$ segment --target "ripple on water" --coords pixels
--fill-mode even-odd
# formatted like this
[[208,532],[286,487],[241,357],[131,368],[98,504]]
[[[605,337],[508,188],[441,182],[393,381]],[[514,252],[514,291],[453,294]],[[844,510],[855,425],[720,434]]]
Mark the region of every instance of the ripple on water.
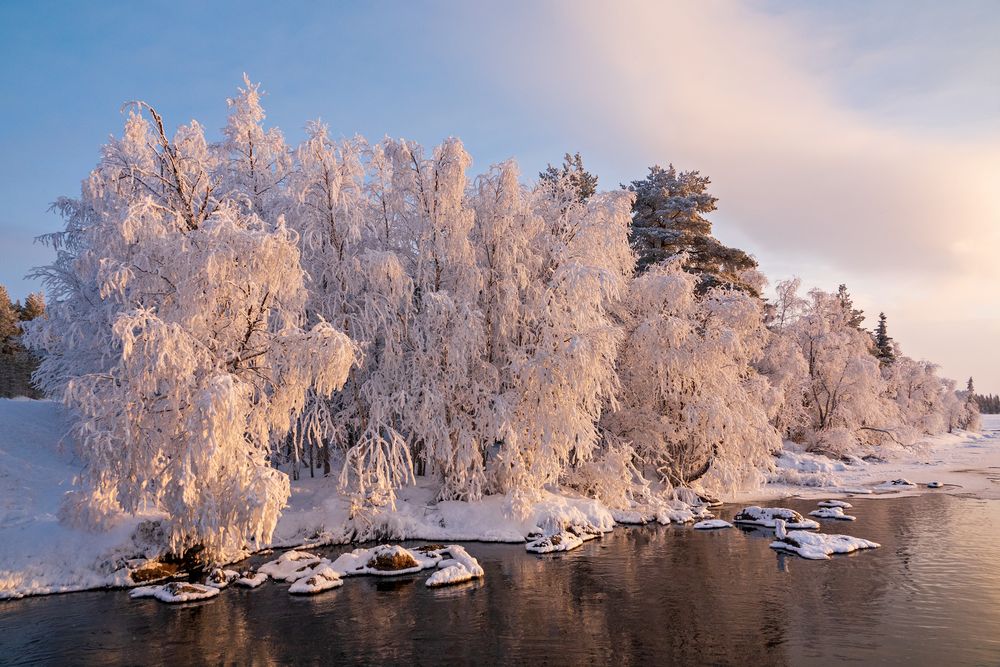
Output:
[[[887,663],[999,664],[1000,650],[1000,501],[931,494],[908,498],[852,500],[857,522],[823,526],[823,532],[842,532],[881,542],[883,548],[827,561],[808,561],[768,549],[772,532],[758,529],[703,532],[680,526],[624,527],[573,552],[538,558],[517,545],[467,544],[486,570],[486,580],[464,588],[433,590],[421,585],[425,574],[394,579],[351,578],[339,589],[303,600],[287,595],[286,586],[270,583],[254,591],[228,590],[209,603],[177,607],[130,599],[123,591],[80,593],[0,603],[0,662],[77,662],[86,664],[331,662],[336,661],[403,663],[474,662],[512,664],[642,663],[794,664],[846,660]],[[814,501],[788,500],[780,503],[806,513]],[[723,507],[720,516],[730,520],[737,507]]]

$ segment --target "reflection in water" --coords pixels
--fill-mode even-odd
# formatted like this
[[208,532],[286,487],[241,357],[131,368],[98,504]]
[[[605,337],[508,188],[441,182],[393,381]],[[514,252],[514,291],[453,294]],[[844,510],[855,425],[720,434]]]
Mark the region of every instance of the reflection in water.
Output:
[[[815,563],[768,549],[771,532],[760,529],[701,532],[677,526],[625,528],[570,553],[537,558],[516,545],[468,544],[486,570],[486,580],[452,588],[426,589],[422,576],[350,579],[341,588],[312,597],[290,597],[285,585],[269,584],[257,590],[226,590],[218,599],[175,608],[151,600],[131,601],[123,591],[81,593],[0,603],[0,661],[95,664],[208,662],[241,664],[358,662],[403,663],[477,662],[490,664],[649,663],[796,664],[845,660],[963,664],[1000,664],[1000,534],[1000,502],[928,494],[917,498],[854,501],[858,522],[823,522],[825,532],[844,532],[882,542],[882,549]],[[787,505],[808,512],[813,502],[785,501]],[[727,519],[739,508],[728,507],[721,514]]]

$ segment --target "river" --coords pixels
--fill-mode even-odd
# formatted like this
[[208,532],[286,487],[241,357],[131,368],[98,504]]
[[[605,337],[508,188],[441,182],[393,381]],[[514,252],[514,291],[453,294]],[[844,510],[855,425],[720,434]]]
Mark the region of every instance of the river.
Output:
[[[269,583],[257,590],[227,590],[212,601],[176,607],[149,600],[130,600],[126,591],[95,591],[0,602],[0,664],[325,664],[344,662],[409,665],[451,663],[504,664],[829,664],[847,661],[889,664],[1000,664],[1000,501],[930,493],[912,498],[852,499],[857,522],[823,521],[823,532],[841,532],[881,542],[883,548],[825,561],[809,561],[772,551],[768,531],[735,529],[702,533],[683,526],[618,527],[613,533],[566,554],[540,557],[526,553],[520,545],[464,543],[485,568],[486,580],[449,589],[426,589],[425,574],[387,579],[351,578],[339,589],[308,598],[289,596],[284,584]],[[787,500],[779,504],[805,512],[816,507],[814,501]],[[719,513],[729,519],[738,507],[726,506]],[[344,547],[318,550],[334,558]]]

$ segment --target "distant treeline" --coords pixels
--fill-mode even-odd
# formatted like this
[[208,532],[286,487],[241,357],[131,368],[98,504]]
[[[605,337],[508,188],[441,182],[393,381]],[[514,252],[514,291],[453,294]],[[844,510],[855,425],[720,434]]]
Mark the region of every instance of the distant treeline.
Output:
[[988,395],[974,394],[973,396],[975,401],[978,405],[981,413],[986,414],[1000,414],[1000,396],[993,394]]

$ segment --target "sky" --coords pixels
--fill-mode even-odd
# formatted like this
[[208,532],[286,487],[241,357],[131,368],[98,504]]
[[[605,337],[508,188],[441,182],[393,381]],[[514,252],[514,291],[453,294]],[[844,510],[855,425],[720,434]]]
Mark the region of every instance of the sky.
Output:
[[218,138],[231,97],[245,73],[263,84],[267,123],[279,126],[291,144],[302,140],[305,122],[320,117],[335,136],[404,137],[432,146],[448,136],[460,136],[474,159],[473,173],[514,156],[526,181],[567,151],[580,152],[605,189],[643,177],[649,165],[669,163],[709,175],[720,208],[712,217],[718,238],[754,253],[772,282],[798,275],[806,285],[831,290],[845,282],[872,326],[880,310],[888,315],[890,331],[908,355],[938,362],[944,374],[962,381],[974,375],[979,391],[1000,392],[1000,36],[1000,2],[988,1],[772,2],[532,2],[204,3],[176,1],[139,3],[3,2],[0,12],[0,281],[18,299],[41,286],[25,277],[31,268],[51,261],[51,252],[32,239],[62,225],[49,206],[58,196],[75,196],[109,135],[122,131],[122,104],[135,98],[151,103],[174,126],[196,119]]

